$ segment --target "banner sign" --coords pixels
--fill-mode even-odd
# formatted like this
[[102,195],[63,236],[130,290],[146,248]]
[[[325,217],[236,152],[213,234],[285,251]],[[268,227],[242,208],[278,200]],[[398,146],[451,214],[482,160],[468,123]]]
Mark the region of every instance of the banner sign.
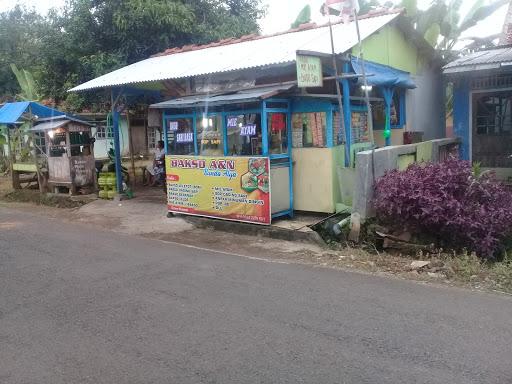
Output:
[[169,121],[169,131],[177,131],[178,129],[178,121]]
[[194,141],[193,138],[193,134],[192,132],[189,132],[185,133],[178,133],[176,138],[176,142],[179,143],[190,143]]
[[250,124],[248,125],[242,126],[241,129],[240,135],[245,136],[255,136],[256,134],[256,125],[254,124]]
[[172,212],[230,220],[269,225],[271,221],[269,159],[265,157],[213,157],[191,156],[175,156],[167,155],[166,160],[167,192],[168,210]]
[[229,116],[227,119],[227,127],[230,128],[236,128],[238,125],[238,116]]
[[323,86],[323,82],[322,65],[320,57],[311,56],[303,55],[296,55],[296,67],[297,73],[298,87],[319,87]]

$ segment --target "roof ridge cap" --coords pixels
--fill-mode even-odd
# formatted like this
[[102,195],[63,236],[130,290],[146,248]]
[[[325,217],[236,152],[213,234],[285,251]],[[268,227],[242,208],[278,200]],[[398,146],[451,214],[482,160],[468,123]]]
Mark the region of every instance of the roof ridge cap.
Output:
[[[164,56],[191,51],[200,50],[212,47],[225,46],[244,42],[257,40],[279,36],[291,33],[301,32],[307,30],[323,28],[329,25],[329,23],[317,24],[313,21],[308,23],[304,23],[295,28],[291,28],[286,30],[264,35],[254,34],[244,35],[238,38],[232,37],[219,40],[205,44],[188,44],[181,47],[175,47],[169,48],[162,52],[155,54],[149,57],[155,57]],[[358,20],[362,20],[387,15],[396,14],[400,14],[404,12],[404,8],[383,8],[385,7],[374,10],[370,10],[369,12],[358,17]],[[335,25],[343,23],[342,18],[330,24]],[[353,22],[354,18],[350,16],[349,21]]]

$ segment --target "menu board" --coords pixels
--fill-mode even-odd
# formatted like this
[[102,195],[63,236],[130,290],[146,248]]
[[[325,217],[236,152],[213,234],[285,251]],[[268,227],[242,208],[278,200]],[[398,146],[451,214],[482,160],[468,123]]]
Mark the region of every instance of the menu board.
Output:
[[271,224],[269,158],[263,157],[216,157],[194,156],[166,156],[166,169],[168,210],[172,212],[260,224]]

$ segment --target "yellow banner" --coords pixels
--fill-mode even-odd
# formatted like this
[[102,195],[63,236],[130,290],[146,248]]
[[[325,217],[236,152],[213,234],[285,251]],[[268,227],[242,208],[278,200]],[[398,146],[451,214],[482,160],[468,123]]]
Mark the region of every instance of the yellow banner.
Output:
[[270,224],[271,220],[269,159],[265,157],[213,157],[191,156],[177,156],[167,155],[166,160],[166,167],[168,210],[172,212],[240,221],[261,224]]

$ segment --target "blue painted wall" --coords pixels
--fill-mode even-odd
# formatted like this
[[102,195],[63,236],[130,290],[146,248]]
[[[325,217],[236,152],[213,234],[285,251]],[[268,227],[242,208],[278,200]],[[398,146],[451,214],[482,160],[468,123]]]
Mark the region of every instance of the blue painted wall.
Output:
[[470,81],[468,77],[464,77],[455,81],[454,85],[453,104],[453,124],[454,134],[462,140],[460,148],[460,157],[465,160],[469,160],[470,158],[470,121],[469,110],[470,112]]

